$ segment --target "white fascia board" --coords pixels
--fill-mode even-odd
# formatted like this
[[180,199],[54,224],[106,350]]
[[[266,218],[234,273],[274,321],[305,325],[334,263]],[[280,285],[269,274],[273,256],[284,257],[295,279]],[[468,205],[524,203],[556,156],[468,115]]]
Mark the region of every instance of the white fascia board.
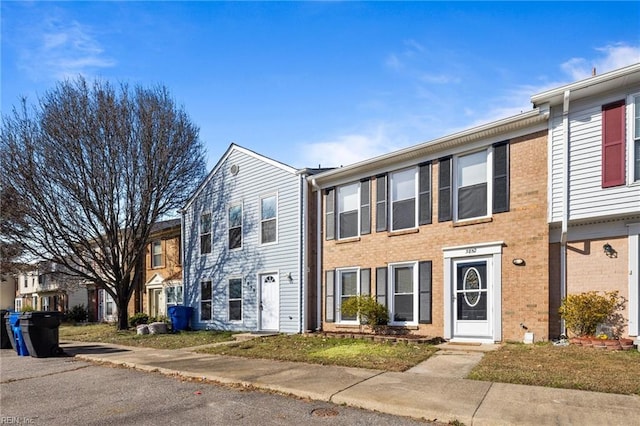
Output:
[[607,92],[608,91],[617,88],[635,84],[640,82],[640,62],[632,65],[609,72],[552,89],[536,94],[531,97],[531,101],[535,107],[545,104],[558,105],[563,103],[564,93],[568,89],[571,93],[571,101],[585,97]]

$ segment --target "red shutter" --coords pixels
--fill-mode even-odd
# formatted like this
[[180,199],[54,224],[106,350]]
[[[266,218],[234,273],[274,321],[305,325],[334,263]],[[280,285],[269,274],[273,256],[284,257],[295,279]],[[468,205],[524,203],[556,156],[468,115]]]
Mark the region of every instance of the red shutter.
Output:
[[602,188],[617,186],[625,184],[625,102],[623,100],[602,106]]

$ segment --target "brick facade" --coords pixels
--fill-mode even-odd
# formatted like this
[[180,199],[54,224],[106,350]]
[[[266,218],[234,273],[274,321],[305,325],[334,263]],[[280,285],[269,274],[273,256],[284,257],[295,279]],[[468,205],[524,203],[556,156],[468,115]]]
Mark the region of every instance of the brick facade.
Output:
[[[408,261],[432,261],[432,323],[410,328],[412,333],[430,336],[443,336],[445,326],[444,309],[444,294],[445,288],[443,248],[497,241],[504,241],[502,256],[502,340],[523,340],[523,330],[519,324],[525,324],[535,335],[537,340],[548,340],[549,318],[548,257],[549,247],[548,238],[546,181],[547,171],[547,132],[543,131],[512,139],[510,145],[510,207],[509,212],[494,214],[489,218],[457,224],[451,221],[439,223],[437,218],[438,204],[438,161],[432,164],[432,192],[433,196],[432,223],[409,230],[397,232],[375,232],[375,225],[371,234],[344,241],[323,241],[322,271],[345,267],[371,268],[373,283],[375,267],[384,267],[390,263]],[[323,329],[329,331],[346,329],[341,324],[324,322],[325,302],[325,276],[323,272]],[[372,205],[375,206],[376,181],[372,178]],[[516,266],[511,262],[515,258],[522,258],[527,263],[523,266]],[[372,212],[372,224],[376,224],[375,207]]]

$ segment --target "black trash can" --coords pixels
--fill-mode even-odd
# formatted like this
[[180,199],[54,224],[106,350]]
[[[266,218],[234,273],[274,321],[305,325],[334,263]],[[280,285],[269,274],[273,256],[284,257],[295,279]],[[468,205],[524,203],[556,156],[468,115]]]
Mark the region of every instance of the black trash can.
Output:
[[192,307],[177,305],[168,307],[168,311],[169,315],[172,325],[172,330],[173,332],[185,330],[189,330],[190,326],[189,324],[193,311]]
[[8,318],[5,318],[5,315],[9,313],[9,310],[1,309],[0,312],[0,320],[2,323],[0,327],[0,349],[10,349],[14,346],[11,341],[13,334],[8,332],[8,327],[11,327],[8,324]]
[[59,328],[62,318],[62,313],[53,311],[35,311],[23,313],[20,317],[20,325],[24,340],[29,353],[33,357],[51,357],[59,355],[62,351],[59,347]]

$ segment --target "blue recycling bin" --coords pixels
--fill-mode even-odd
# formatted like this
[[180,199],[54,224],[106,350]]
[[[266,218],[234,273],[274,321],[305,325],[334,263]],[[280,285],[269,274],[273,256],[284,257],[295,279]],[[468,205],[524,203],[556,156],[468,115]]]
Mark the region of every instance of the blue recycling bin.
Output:
[[6,325],[10,340],[13,347],[16,351],[19,356],[29,356],[29,354],[22,332],[20,325],[20,320],[21,312],[9,312],[6,316]]
[[62,313],[54,311],[34,311],[23,313],[20,317],[20,326],[25,344],[31,356],[40,358],[58,356],[61,352],[59,345],[59,328],[62,318]]
[[0,312],[0,349],[12,349],[13,347],[11,340],[10,334],[6,325],[6,319],[5,317],[9,310],[2,309]]
[[188,330],[190,327],[190,320],[193,312],[193,308],[186,306],[177,305],[168,307],[168,311],[172,326],[172,329],[174,332],[184,330]]

